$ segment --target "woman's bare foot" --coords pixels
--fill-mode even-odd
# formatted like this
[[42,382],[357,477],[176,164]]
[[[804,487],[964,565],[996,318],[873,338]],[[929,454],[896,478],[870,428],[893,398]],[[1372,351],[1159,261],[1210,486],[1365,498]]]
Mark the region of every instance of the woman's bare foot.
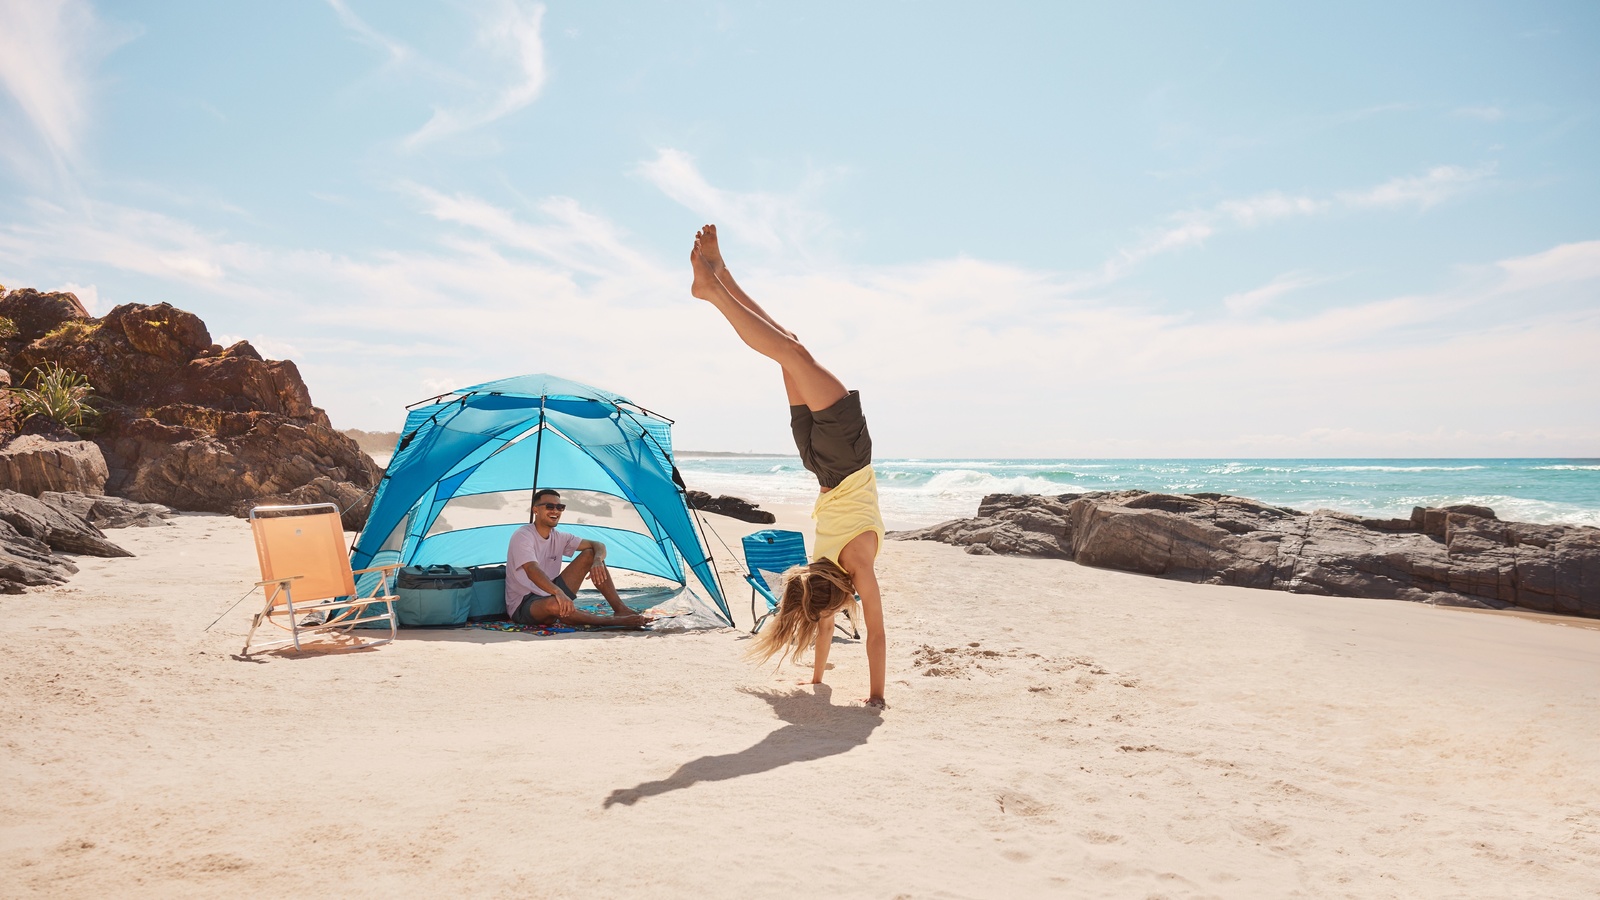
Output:
[[882,710],[887,710],[890,708],[883,697],[873,697],[862,701],[865,706]]
[[700,251],[710,266],[713,273],[718,273],[727,266],[721,254],[715,224],[706,224],[696,235]]
[[710,301],[715,299],[717,292],[725,293],[725,289],[717,282],[715,271],[701,251],[702,239],[697,236],[694,248],[691,252],[691,263],[693,271],[693,280],[691,286],[691,295],[699,299]]

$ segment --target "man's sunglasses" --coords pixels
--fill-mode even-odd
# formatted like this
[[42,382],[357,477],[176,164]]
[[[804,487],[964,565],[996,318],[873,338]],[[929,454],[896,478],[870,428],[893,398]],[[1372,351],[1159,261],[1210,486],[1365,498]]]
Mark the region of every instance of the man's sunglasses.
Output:
[[537,506],[558,511],[563,511],[567,508],[566,504],[556,503],[547,503],[536,504]]

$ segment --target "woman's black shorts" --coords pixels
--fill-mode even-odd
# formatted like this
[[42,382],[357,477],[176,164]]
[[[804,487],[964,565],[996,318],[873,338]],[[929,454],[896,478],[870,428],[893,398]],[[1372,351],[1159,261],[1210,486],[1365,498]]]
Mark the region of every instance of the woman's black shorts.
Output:
[[803,405],[791,406],[791,430],[804,467],[816,475],[821,486],[830,489],[838,486],[845,478],[872,462],[871,439],[861,407],[859,392],[853,390],[827,409],[814,411]]

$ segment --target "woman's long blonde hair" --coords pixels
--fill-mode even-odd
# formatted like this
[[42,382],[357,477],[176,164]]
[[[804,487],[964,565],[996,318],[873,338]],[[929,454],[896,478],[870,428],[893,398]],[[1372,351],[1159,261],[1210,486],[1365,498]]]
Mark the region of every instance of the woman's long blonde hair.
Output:
[[795,660],[815,644],[819,620],[849,605],[855,611],[855,592],[852,578],[834,562],[824,559],[810,564],[793,567],[784,573],[778,609],[763,631],[756,636],[748,653],[753,660],[763,663],[777,655],[779,666],[787,659]]

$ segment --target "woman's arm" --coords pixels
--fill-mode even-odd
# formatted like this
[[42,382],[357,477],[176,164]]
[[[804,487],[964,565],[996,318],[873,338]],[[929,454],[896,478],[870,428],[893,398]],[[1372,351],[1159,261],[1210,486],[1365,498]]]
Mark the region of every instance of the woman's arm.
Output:
[[865,701],[868,705],[886,709],[887,705],[884,700],[887,647],[880,592],[873,569],[869,566],[854,573],[854,580],[860,600],[867,634],[865,639],[869,668],[870,697]]
[[812,684],[819,684],[823,683],[829,655],[831,648],[832,635],[835,622],[835,614],[830,614],[820,618],[816,626],[816,631],[814,647],[814,660]]
[[869,666],[870,695],[865,702],[872,707],[888,709],[884,699],[887,648],[880,591],[874,568],[878,537],[874,532],[865,532],[850,541],[840,553],[839,562],[851,576],[860,599],[866,631],[866,649]]

